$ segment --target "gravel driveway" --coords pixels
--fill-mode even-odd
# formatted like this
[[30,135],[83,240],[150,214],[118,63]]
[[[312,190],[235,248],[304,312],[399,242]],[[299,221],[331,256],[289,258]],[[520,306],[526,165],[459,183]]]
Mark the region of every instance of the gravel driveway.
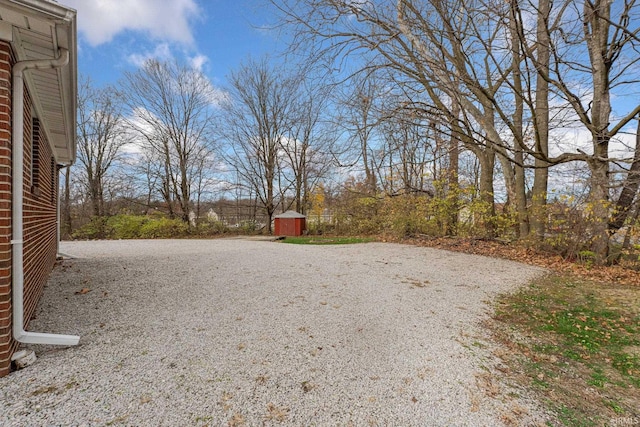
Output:
[[[55,268],[30,330],[81,335],[81,345],[69,349],[34,345],[38,358],[36,364],[0,379],[0,421],[2,426],[205,426],[277,425],[306,426],[476,426],[529,425],[545,418],[542,413],[519,393],[500,383],[491,367],[496,363],[479,322],[488,315],[487,301],[498,292],[507,291],[543,272],[539,269],[508,261],[404,245],[377,243],[336,246],[305,246],[237,239],[197,240],[64,242],[61,251],[78,257]],[[86,287],[89,293],[76,293]]]

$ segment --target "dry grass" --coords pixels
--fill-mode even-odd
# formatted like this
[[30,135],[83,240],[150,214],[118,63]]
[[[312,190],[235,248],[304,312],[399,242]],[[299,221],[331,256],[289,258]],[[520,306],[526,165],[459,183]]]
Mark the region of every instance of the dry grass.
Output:
[[279,407],[272,403],[267,403],[267,413],[265,417],[266,420],[279,422],[280,423],[286,421],[288,414],[290,410],[288,407]]
[[640,274],[637,269],[637,264],[622,263],[614,265],[594,267],[590,264],[564,258],[562,256],[537,250],[533,247],[517,243],[506,243],[494,240],[451,238],[415,238],[402,240],[406,243],[443,249],[458,252],[481,255],[512,260],[549,269],[557,273],[570,274],[576,277],[604,283],[614,283],[640,287]]
[[244,416],[242,414],[236,413],[229,419],[228,423],[228,427],[238,427],[245,426],[246,424],[246,420]]
[[598,283],[571,276],[554,275],[539,280],[516,294],[502,296],[498,302],[495,318],[488,324],[501,347],[495,354],[503,360],[502,370],[508,378],[534,391],[548,408],[555,412],[563,426],[599,426],[613,423],[621,419],[640,420],[640,357],[635,350],[640,346],[640,289],[634,286]]
[[[503,361],[497,368],[506,379],[532,390],[547,407],[556,414],[562,425],[580,427],[608,425],[640,425],[640,302],[640,274],[637,270],[638,265],[619,264],[599,267],[539,251],[529,246],[476,239],[442,238],[405,239],[405,243],[513,260],[546,268],[554,273],[516,294],[502,296],[498,302],[494,319],[487,323],[500,347],[494,354]],[[507,425],[516,425],[518,411],[502,414],[502,421]],[[492,390],[492,384],[484,378],[476,378],[480,390]]]

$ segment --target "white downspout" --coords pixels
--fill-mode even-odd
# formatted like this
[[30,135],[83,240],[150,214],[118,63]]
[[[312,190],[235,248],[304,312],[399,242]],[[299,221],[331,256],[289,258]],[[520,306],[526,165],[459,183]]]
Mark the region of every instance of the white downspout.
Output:
[[18,342],[36,344],[45,344],[70,346],[79,344],[80,336],[62,335],[30,332],[24,331],[24,276],[23,253],[23,218],[24,164],[24,71],[30,69],[42,69],[59,68],[69,64],[69,51],[65,49],[60,49],[60,56],[55,59],[19,61],[13,66],[12,95],[12,238],[12,278],[13,336]]

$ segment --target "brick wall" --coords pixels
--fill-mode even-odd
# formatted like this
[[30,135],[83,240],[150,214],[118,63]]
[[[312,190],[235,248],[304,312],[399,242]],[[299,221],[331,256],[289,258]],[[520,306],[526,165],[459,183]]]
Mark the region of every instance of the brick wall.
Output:
[[34,315],[37,304],[42,294],[44,286],[56,260],[57,248],[57,174],[51,148],[37,119],[32,119],[31,102],[25,91],[25,143],[24,147],[25,159],[24,211],[23,215],[24,251],[24,278],[25,282],[24,297],[25,329],[30,318]]
[[11,67],[12,63],[10,46],[6,43],[0,41],[0,376],[5,375],[9,372],[11,355],[15,349],[16,343],[12,341],[11,322],[11,209],[11,141],[10,135],[11,115],[10,107],[11,103]]
[[[24,321],[26,327],[34,314],[48,276],[56,260],[57,242],[57,201],[58,187],[56,166],[50,146],[38,120],[33,118],[32,102],[28,90],[25,90],[24,125],[24,203],[23,212],[24,232]],[[11,90],[11,67],[13,63],[10,45],[0,41],[0,376],[6,375],[10,369],[10,358],[18,343],[13,340],[11,334],[11,191]]]

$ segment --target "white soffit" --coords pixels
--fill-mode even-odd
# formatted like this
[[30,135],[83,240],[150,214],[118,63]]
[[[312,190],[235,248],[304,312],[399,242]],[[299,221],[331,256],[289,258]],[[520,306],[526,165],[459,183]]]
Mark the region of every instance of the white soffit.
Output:
[[25,77],[36,112],[46,132],[58,163],[67,164],[75,161],[76,141],[77,52],[76,43],[76,15],[75,11],[45,0],[0,0],[0,20],[13,25],[13,47],[19,61],[29,60],[54,59],[59,55],[59,48],[67,49],[71,57],[68,65],[59,69],[34,69],[26,72]]

